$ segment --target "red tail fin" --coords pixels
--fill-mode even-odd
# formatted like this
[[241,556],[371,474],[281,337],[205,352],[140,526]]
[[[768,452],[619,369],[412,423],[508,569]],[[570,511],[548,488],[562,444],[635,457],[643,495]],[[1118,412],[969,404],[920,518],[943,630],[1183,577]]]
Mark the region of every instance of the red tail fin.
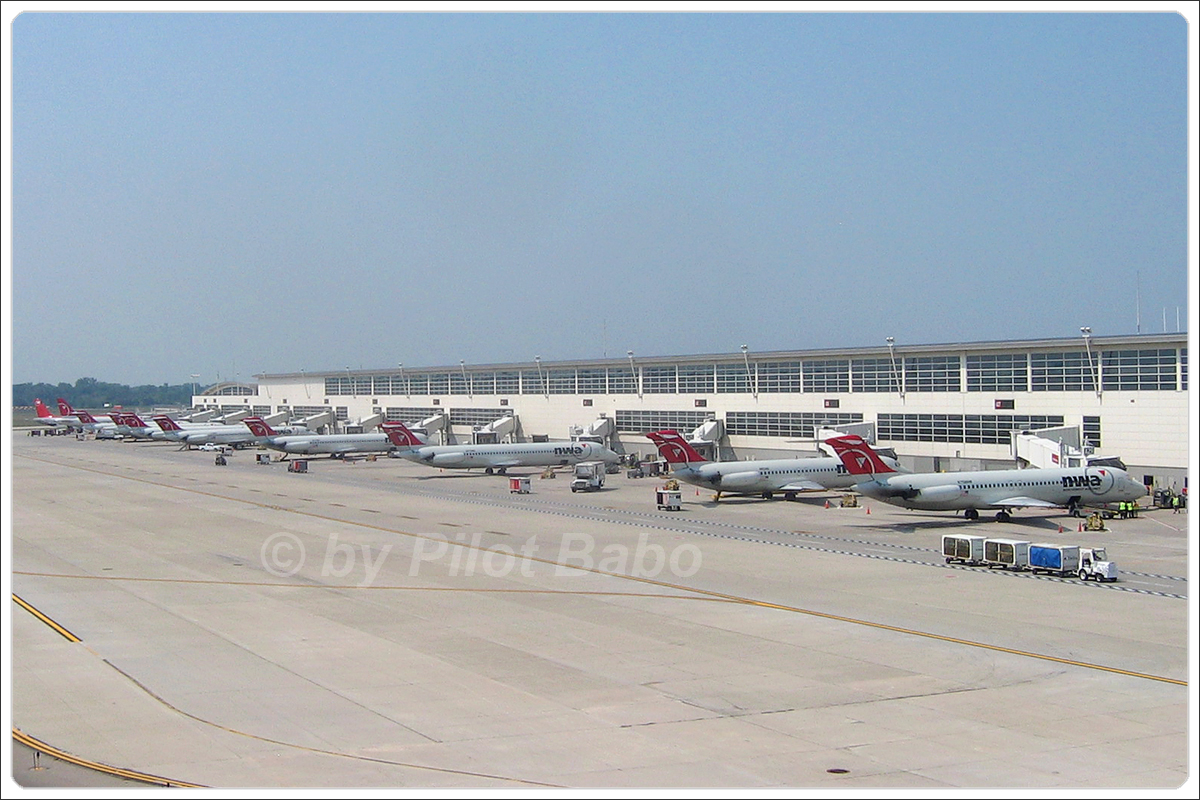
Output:
[[53,416],[49,410],[40,399],[35,399],[35,408],[37,412],[37,416],[40,418],[48,418]]
[[76,414],[75,410],[71,406],[64,398],[59,397],[57,400],[59,411],[62,416],[72,416]]
[[76,411],[75,414],[82,424],[96,424],[96,419],[86,410]]
[[166,415],[158,415],[151,418],[164,431],[181,431],[182,429],[173,419]]
[[657,446],[659,452],[669,464],[676,465],[680,464],[685,465],[707,463],[708,460],[701,455],[675,430],[662,430],[655,432],[651,432],[645,435]]
[[380,426],[388,437],[392,444],[400,448],[422,447],[423,443],[401,422],[384,422]]
[[892,473],[897,471],[887,465],[862,437],[855,435],[846,435],[825,440],[835,451],[851,475],[872,475]]
[[243,423],[249,428],[254,436],[271,437],[279,435],[276,431],[271,428],[261,417],[255,416],[243,418]]
[[128,424],[132,427],[145,428],[150,427],[135,413],[129,413],[125,415],[127,420],[129,420]]

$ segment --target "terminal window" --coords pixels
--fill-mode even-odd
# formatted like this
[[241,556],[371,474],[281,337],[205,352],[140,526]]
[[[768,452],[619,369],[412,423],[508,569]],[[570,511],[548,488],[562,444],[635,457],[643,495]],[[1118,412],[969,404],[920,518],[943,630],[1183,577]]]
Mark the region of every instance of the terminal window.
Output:
[[829,393],[848,392],[850,381],[850,363],[847,358],[837,360],[814,360],[802,362],[802,387],[804,392],[815,393]]
[[904,358],[904,383],[906,392],[961,392],[961,359],[957,356],[925,356]]
[[855,359],[851,361],[852,391],[866,393],[878,392],[885,393],[898,393],[900,382],[900,363],[895,363],[889,358],[870,358],[866,359]]
[[1175,390],[1177,385],[1177,358],[1175,349],[1145,349],[1132,350],[1104,351],[1102,355],[1102,387],[1106,390],[1150,391],[1159,390]]
[[1028,354],[1022,353],[1004,354],[970,355],[966,356],[967,392],[1023,392],[1028,390],[1029,380],[1028,376],[1029,368]]

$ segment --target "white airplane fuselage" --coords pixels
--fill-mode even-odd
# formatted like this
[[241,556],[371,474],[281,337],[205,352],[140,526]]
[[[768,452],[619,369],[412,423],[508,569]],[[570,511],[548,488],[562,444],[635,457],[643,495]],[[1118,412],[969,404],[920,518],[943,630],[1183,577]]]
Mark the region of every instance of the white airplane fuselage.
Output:
[[[809,458],[734,462],[713,462],[676,468],[673,472],[674,477],[687,483],[720,492],[754,494],[780,492],[786,493],[851,488],[861,479],[850,474],[839,458],[813,457]],[[893,467],[896,462],[886,459]]]
[[472,469],[476,468],[505,470],[510,467],[535,467],[572,465],[584,461],[602,461],[615,464],[620,458],[617,454],[602,445],[590,442],[559,442],[555,443],[531,443],[428,446],[397,451],[397,456],[434,467],[460,469]]
[[1136,500],[1146,494],[1146,488],[1122,470],[1111,467],[1080,467],[1074,468],[1034,469],[889,475],[863,480],[854,487],[861,493],[887,503],[914,510],[962,510],[988,508],[1101,506],[1117,502]]
[[291,454],[306,455],[317,455],[321,454],[340,455],[352,453],[388,453],[396,449],[385,433],[358,433],[356,434],[331,434],[327,435],[309,434],[288,435],[269,437],[262,440],[262,444],[270,448]]

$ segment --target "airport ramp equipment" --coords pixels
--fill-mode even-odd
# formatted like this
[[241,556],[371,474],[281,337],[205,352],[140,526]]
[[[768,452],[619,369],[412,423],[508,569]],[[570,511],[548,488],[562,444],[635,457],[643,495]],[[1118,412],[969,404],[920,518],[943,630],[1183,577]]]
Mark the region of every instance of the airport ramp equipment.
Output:
[[293,421],[294,425],[302,426],[311,431],[316,431],[321,425],[335,425],[336,419],[333,410],[320,412],[297,421]]
[[570,441],[588,441],[603,444],[607,444],[610,437],[615,434],[615,420],[602,415],[601,417],[586,426],[574,425],[569,428]]
[[369,431],[379,426],[384,420],[384,415],[381,413],[375,413],[362,417],[355,425],[365,431]]
[[510,414],[495,420],[482,427],[479,432],[495,434],[499,438],[510,435],[515,431],[516,425],[516,416]]
[[691,432],[689,436],[689,443],[694,445],[699,444],[713,444],[719,441],[724,434],[724,426],[722,421],[714,418],[710,418]]
[[831,426],[818,426],[815,437],[818,449],[823,453],[831,457],[838,457],[836,451],[830,446],[825,443],[827,439],[847,435],[856,435],[861,437],[869,444],[873,446],[876,444],[876,427],[875,422],[863,422],[861,423],[849,423]]
[[1085,442],[1081,426],[1061,426],[1050,428],[1011,432],[1011,452],[1020,467],[1041,468],[1096,466],[1110,466],[1124,469],[1125,465],[1119,457],[1102,455],[1096,452],[1094,447]]
[[440,412],[421,421],[417,426],[424,430],[426,434],[431,434],[437,431],[448,429],[449,425],[449,415],[444,412]]

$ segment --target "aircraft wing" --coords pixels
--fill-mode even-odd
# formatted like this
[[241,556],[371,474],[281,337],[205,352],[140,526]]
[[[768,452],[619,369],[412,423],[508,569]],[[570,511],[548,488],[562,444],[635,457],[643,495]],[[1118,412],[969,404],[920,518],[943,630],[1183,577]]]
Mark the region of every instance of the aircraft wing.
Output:
[[825,491],[827,488],[811,480],[800,479],[794,480],[780,487],[776,491],[794,491],[798,492],[805,491]]
[[992,502],[988,504],[995,507],[1005,507],[1022,508],[1027,507],[1056,508],[1061,507],[1057,504],[1034,498],[1017,496]]

